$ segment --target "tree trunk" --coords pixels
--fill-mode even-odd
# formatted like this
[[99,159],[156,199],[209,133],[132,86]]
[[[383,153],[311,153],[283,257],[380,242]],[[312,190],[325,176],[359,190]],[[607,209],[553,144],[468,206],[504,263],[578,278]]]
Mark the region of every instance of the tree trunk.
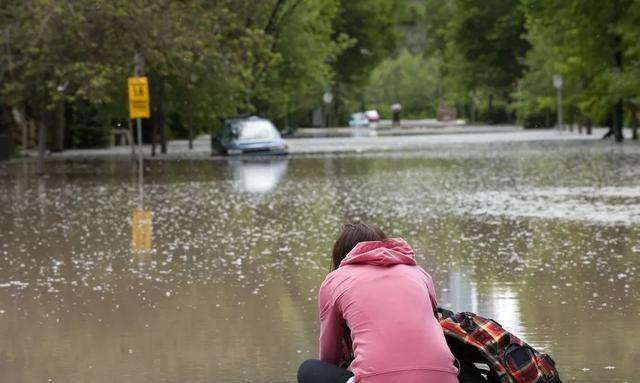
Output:
[[14,139],[13,134],[13,126],[12,119],[10,116],[9,109],[0,104],[0,162],[7,160],[11,157],[12,151],[12,144]]
[[613,128],[614,138],[616,142],[623,142],[624,138],[623,133],[623,108],[622,101],[620,98],[616,104],[614,108],[613,121]]
[[493,125],[493,94],[491,94],[489,95],[488,104],[488,111],[487,122],[489,125]]
[[166,124],[164,106],[164,80],[162,76],[157,76],[157,103],[156,102],[157,107],[155,116],[153,120],[158,122],[158,127],[160,132],[161,148],[161,153],[166,155],[167,151],[167,139]]
[[[614,138],[616,142],[623,142],[624,138],[623,133],[623,101],[621,97],[617,102],[614,108],[613,123],[613,130]],[[615,38],[614,67],[613,68],[614,73],[618,73],[621,74],[623,70],[622,63],[622,50],[621,45],[622,39],[620,35],[616,35]]]
[[157,108],[154,108],[154,112],[152,116],[151,138],[151,154],[154,158],[156,154],[156,146],[157,128],[159,123],[158,121],[158,117]]
[[21,144],[24,151],[28,150],[29,146],[29,125],[25,122],[18,124],[20,125],[21,133]]
[[592,133],[592,122],[591,118],[587,118],[586,123],[586,131],[587,135],[591,135]]
[[549,109],[546,109],[545,116],[545,124],[546,128],[549,128],[550,126],[550,113]]
[[52,125],[53,128],[51,134],[51,152],[60,152],[64,150],[64,143],[66,123],[65,114],[65,106],[64,102],[59,102],[56,107],[55,114],[56,112],[56,117],[55,121]]
[[17,107],[13,107],[12,110],[13,119],[15,123],[19,128],[21,133],[21,145],[24,151],[29,150],[30,144],[30,136],[31,124],[24,113]]
[[[569,132],[573,132],[574,128],[573,126],[574,124],[574,118],[572,115],[571,118],[567,118],[567,123],[569,130]],[[571,116],[566,116],[569,117]]]
[[471,111],[470,110],[470,115],[471,123],[474,124],[475,124],[476,120],[476,111],[475,102],[472,101],[470,105]]
[[166,126],[164,112],[163,103],[162,99],[160,99],[158,105],[158,117],[160,126],[161,142],[161,153],[166,155],[167,151],[167,141]]
[[38,146],[37,161],[36,174],[40,175],[44,174],[44,164],[47,140],[46,127],[44,119],[42,119],[37,123],[38,127]]
[[636,104],[632,102],[630,105],[631,118],[632,138],[634,140],[638,140],[638,123],[637,108]]

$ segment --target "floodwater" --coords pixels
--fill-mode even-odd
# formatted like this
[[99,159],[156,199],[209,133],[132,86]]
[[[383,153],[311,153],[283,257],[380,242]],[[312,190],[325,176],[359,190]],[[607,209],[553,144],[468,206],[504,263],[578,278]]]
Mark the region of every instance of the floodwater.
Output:
[[586,382],[634,382],[640,362],[640,177],[640,148],[635,143],[617,147],[605,142],[558,142],[444,145],[431,150],[379,154],[302,156],[288,158],[145,162],[144,209],[152,213],[146,234],[132,233],[133,212],[141,202],[132,165],[122,160],[50,161],[47,178],[34,177],[32,163],[22,162],[0,165],[0,382],[294,382],[299,362],[318,355],[317,288],[328,270],[330,248],[341,224],[354,220],[378,223],[389,235],[405,237],[419,253],[419,261],[435,278],[441,306],[476,312],[493,318],[531,344],[553,355],[564,380]]

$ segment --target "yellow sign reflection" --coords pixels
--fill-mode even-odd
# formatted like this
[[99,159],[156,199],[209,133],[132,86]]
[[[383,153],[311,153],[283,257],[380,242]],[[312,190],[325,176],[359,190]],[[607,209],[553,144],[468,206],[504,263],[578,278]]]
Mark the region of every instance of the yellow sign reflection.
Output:
[[132,209],[132,216],[131,224],[132,232],[132,250],[137,253],[150,253],[152,249],[153,216],[153,212],[145,209]]

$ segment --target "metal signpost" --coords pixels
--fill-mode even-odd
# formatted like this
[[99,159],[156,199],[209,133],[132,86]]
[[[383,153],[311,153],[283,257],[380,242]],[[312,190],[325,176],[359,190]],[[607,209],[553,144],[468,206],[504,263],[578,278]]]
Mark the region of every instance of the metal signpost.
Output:
[[128,77],[128,84],[129,106],[130,119],[136,119],[138,146],[138,178],[139,200],[139,208],[132,210],[132,250],[136,253],[150,253],[152,246],[152,212],[144,209],[143,176],[142,128],[141,118],[150,118],[150,101],[147,77],[141,76],[142,72],[141,58],[136,54],[136,60],[135,77]]
[[563,81],[561,75],[553,75],[553,85],[557,91],[557,116],[558,114],[557,129],[560,130],[564,130],[562,116],[562,91]]
[[129,77],[128,81],[130,118],[137,120],[137,133],[139,153],[138,152],[139,167],[140,203],[142,208],[142,181],[143,177],[142,160],[143,155],[142,150],[142,129],[141,118],[150,118],[150,107],[148,87],[148,81],[146,77],[140,76],[135,77]]

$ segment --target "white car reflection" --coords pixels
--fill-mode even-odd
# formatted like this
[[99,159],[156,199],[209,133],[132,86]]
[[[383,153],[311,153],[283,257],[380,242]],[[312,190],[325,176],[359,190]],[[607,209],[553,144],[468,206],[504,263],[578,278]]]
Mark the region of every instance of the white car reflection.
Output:
[[273,191],[286,174],[288,166],[288,158],[260,158],[242,159],[241,158],[229,160],[229,165],[233,181],[234,188],[239,191],[253,193],[267,193]]

